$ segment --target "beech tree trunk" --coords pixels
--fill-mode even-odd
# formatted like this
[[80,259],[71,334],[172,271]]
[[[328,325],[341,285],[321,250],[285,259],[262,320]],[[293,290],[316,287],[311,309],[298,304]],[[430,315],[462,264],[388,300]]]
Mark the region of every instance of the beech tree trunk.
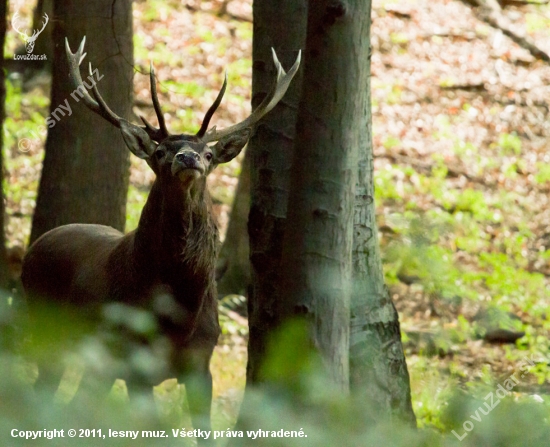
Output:
[[[302,69],[300,69],[293,80],[284,98],[262,121],[248,145],[251,164],[251,206],[248,224],[250,242],[251,284],[248,302],[249,324],[249,336],[247,378],[247,387],[261,380],[260,373],[262,362],[265,358],[267,336],[280,324],[282,316],[278,313],[277,304],[280,294],[282,242],[285,226],[289,186],[289,177],[294,139],[297,106],[300,97]],[[271,46],[276,50],[283,67],[289,69],[295,61],[298,49],[304,48],[306,29],[306,0],[287,0],[276,2],[269,0],[255,0],[253,10],[254,18],[253,65],[253,108],[258,105],[268,92],[275,78],[275,73],[271,53]]]
[[[291,105],[297,103],[299,79],[295,79],[283,102],[267,116],[251,141],[248,148],[252,163],[252,202],[249,220],[252,274],[252,285],[249,297],[249,357],[247,373],[247,387],[264,380],[260,369],[266,358],[266,340],[285,319],[295,315],[306,316],[313,342],[322,355],[335,384],[345,391],[351,387],[366,404],[366,411],[376,409],[380,414],[370,420],[386,419],[394,415],[414,423],[408,374],[401,344],[398,317],[384,282],[377,236],[373,195],[370,89],[370,2],[355,1],[310,1],[306,19],[306,2],[273,2],[254,0],[254,49],[253,104],[257,105],[268,88],[266,68],[269,64],[268,47],[304,48],[304,35],[298,31],[307,29],[307,44],[301,71],[304,77],[298,115]],[[283,67],[289,67],[294,58],[282,59]],[[291,188],[289,176],[293,154]],[[297,122],[297,134],[292,126]]]
[[[367,406],[367,413],[376,420],[387,420],[394,416],[415,425],[416,421],[411,402],[410,381],[401,341],[401,336],[398,315],[384,281],[375,213],[374,196],[371,104],[370,97],[370,76],[365,79],[361,89],[366,95],[367,112],[361,125],[364,131],[360,133],[358,175],[355,196],[354,231],[353,246],[353,285],[351,301],[350,355],[350,386],[355,396]],[[368,23],[369,29],[365,31],[366,35],[365,45],[370,46],[370,0],[363,5],[362,18]],[[364,68],[370,73],[370,56],[363,61]]]
[[299,105],[295,146],[288,211],[288,222],[283,254],[284,290],[281,301],[283,314],[304,316],[311,324],[310,330],[314,345],[322,355],[327,370],[334,384],[344,391],[349,390],[349,325],[351,288],[354,196],[357,176],[357,160],[368,118],[368,96],[365,88],[370,74],[365,62],[369,56],[368,34],[369,28],[364,19],[366,11],[365,3],[361,0],[342,2],[328,0],[311,2],[309,7],[302,97]]
[[124,144],[120,131],[86,108],[75,92],[68,75],[68,64],[65,52],[65,36],[68,40],[74,53],[83,37],[87,36],[86,47],[87,56],[81,67],[83,80],[89,83],[87,66],[89,61],[98,71],[93,79],[106,102],[115,113],[126,118],[130,116],[133,94],[133,68],[132,11],[131,0],[82,2],[75,0],[56,0],[54,6],[54,18],[47,26],[53,26],[54,57],[51,102],[45,157],[31,233],[31,243],[46,231],[58,226],[75,222],[106,224],[120,230],[124,230],[126,200],[129,175],[129,154]]
[[226,236],[219,255],[218,264],[218,270],[221,276],[218,280],[217,287],[218,295],[222,297],[231,294],[247,295],[247,290],[250,284],[250,260],[249,241],[247,229],[248,217],[250,206],[250,157],[247,149],[243,159],[239,180],[232,208]]

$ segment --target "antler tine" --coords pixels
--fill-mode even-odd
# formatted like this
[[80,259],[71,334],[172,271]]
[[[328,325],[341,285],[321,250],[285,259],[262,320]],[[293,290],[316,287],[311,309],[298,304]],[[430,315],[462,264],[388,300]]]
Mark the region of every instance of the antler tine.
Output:
[[15,23],[16,22],[20,19],[19,13],[17,12],[13,15],[12,20],[12,26],[18,34],[19,34],[27,38],[29,38],[29,37],[26,32],[27,31],[23,32],[18,29],[20,28],[16,26]]
[[159,142],[160,142],[167,137],[166,136],[162,131],[161,129],[157,128],[156,128],[147,121],[144,117],[140,116],[139,117],[141,120],[145,125],[144,127],[141,127],[149,136],[152,140]]
[[217,131],[215,127],[206,133],[202,139],[205,143],[219,140],[243,129],[251,127],[276,106],[279,101],[283,98],[289,86],[299,67],[301,59],[301,51],[299,51],[297,59],[287,74],[282,67],[277,57],[275,50],[272,48],[273,61],[277,70],[277,79],[270,92],[258,107],[254,110],[250,116],[240,123],[219,131]]
[[[120,122],[121,118],[111,111],[102,98],[94,82],[92,92],[95,98],[95,100],[91,97],[87,89],[83,84],[79,67],[87,53],[83,53],[86,37],[84,37],[77,51],[73,54],[70,49],[67,37],[65,40],[66,51],[69,64],[70,76],[75,87],[82,96],[83,101],[87,107],[105,119],[118,128],[120,128]],[[90,74],[92,74],[91,63],[89,66]]]
[[[146,126],[145,129],[154,140],[161,141],[154,137],[161,137],[161,140],[169,136],[170,135],[166,127],[165,121],[160,105],[157,94],[156,84],[156,80],[154,68],[151,61],[150,68],[150,78],[151,94],[154,108],[159,124],[159,129],[155,128],[142,118],[142,120]],[[154,131],[154,136],[149,133]]]
[[202,138],[205,134],[208,128],[209,123],[213,115],[219,106],[222,100],[226,90],[227,84],[227,72],[224,76],[224,81],[221,89],[215,101],[210,107],[205,115],[200,129],[195,136]]
[[41,29],[38,33],[39,35],[42,32],[48,23],[49,21],[49,17],[45,12],[43,18],[46,21],[42,23],[44,24],[43,25]]
[[[122,118],[117,115],[110,109],[101,96],[98,90],[95,81],[92,86],[92,93],[95,99],[99,105],[100,110],[105,113],[100,114],[118,127],[120,127],[119,123]],[[89,73],[91,79],[93,75],[92,67],[91,63],[89,63]]]

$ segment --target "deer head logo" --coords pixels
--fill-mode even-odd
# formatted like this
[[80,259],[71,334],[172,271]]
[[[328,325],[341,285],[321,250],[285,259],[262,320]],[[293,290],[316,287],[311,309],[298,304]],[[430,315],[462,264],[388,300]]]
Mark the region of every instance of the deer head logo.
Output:
[[44,21],[41,30],[33,30],[33,35],[29,36],[26,31],[20,31],[16,23],[20,18],[19,14],[15,13],[12,19],[12,26],[17,33],[21,35],[25,43],[25,47],[28,54],[32,53],[34,49],[35,42],[37,38],[45,28],[49,20],[48,16],[45,12],[44,17]]

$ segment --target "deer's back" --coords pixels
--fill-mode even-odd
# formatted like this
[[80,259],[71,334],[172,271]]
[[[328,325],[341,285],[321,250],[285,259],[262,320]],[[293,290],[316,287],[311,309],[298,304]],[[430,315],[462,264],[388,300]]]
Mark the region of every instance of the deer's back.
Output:
[[110,227],[100,225],[82,224],[72,224],[56,228],[42,235],[30,248],[23,261],[22,282],[29,301],[40,300],[46,300],[52,302],[80,305],[99,304],[106,299],[108,293],[107,262],[110,254],[123,239],[122,233]]

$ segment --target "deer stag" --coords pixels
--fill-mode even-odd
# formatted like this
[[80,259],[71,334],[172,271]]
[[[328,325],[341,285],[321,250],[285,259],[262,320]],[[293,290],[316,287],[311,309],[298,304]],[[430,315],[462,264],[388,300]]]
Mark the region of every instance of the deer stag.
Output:
[[[277,71],[277,78],[271,91],[251,115],[242,122],[222,130],[208,129],[210,120],[221,101],[227,85],[227,77],[216,99],[207,112],[199,130],[195,135],[169,135],[157,96],[154,70],[150,72],[151,95],[159,126],[155,127],[142,118],[144,126],[135,125],[116,115],[107,105],[94,84],[90,93],[83,85],[79,67],[84,57],[85,37],[74,55],[66,39],[66,50],[70,68],[70,76],[87,107],[120,129],[126,145],[133,154],[145,160],[157,176],[143,210],[137,229],[125,235],[107,226],[87,224],[72,224],[59,227],[44,234],[30,247],[23,261],[22,280],[31,313],[41,302],[61,304],[65,307],[73,307],[89,316],[97,315],[102,306],[116,303],[149,310],[158,307],[158,297],[171,297],[164,311],[164,318],[158,318],[160,331],[169,341],[169,375],[161,379],[174,377],[185,383],[191,415],[196,428],[209,429],[212,386],[209,363],[220,332],[214,279],[218,240],[218,231],[212,213],[206,178],[218,164],[228,162],[237,156],[247,142],[256,123],[281,100],[300,65],[300,53],[289,72],[285,73],[273,50],[273,58]],[[59,373],[50,360],[39,362],[39,379],[50,380]],[[130,394],[141,384],[126,378]]]

